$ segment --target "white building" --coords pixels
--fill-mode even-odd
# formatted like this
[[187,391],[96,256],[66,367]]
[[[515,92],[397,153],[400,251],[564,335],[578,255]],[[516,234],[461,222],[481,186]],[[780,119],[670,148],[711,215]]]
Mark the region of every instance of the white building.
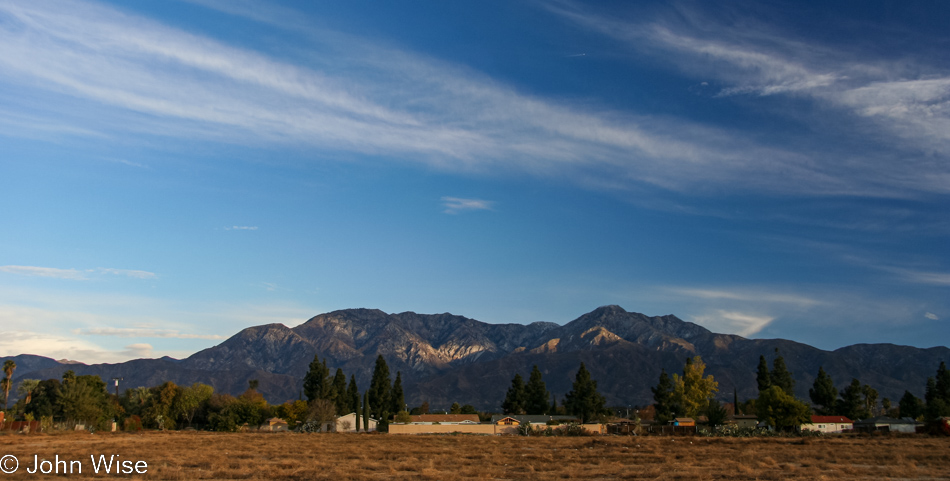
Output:
[[844,431],[853,429],[853,421],[846,417],[842,416],[811,416],[811,424],[802,424],[801,429],[803,430],[818,431],[824,433],[840,433]]

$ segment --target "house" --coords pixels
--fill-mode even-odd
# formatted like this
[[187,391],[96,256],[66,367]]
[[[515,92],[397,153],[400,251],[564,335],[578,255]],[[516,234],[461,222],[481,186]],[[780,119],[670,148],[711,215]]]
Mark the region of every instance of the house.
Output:
[[512,415],[493,415],[491,420],[492,424],[501,425],[516,426],[527,423],[535,427],[548,425],[548,423],[555,424],[561,424],[573,422],[581,422],[577,417],[566,415]]
[[751,429],[756,427],[758,423],[757,415],[749,415],[737,414],[732,416],[727,420],[727,424],[731,424],[736,426],[742,429]]
[[287,422],[282,419],[275,417],[268,419],[259,427],[259,431],[263,431],[280,432],[289,431],[289,427]]
[[855,431],[864,433],[877,432],[892,432],[915,433],[919,423],[913,419],[908,417],[897,419],[884,416],[879,416],[863,420],[855,421],[853,425]]
[[480,421],[477,414],[423,414],[421,415],[412,415],[410,423],[415,424],[478,424]]
[[[351,413],[338,417],[336,421],[335,430],[337,432],[347,432],[351,433],[360,432],[364,432],[364,421],[363,416],[360,416],[359,425],[357,425],[356,413]],[[376,432],[377,420],[369,418],[368,422],[369,432]]]
[[684,418],[675,418],[668,423],[674,426],[691,427],[696,427],[696,421],[691,418],[682,417]]
[[845,431],[849,431],[853,429],[853,421],[844,416],[811,416],[811,422],[801,426],[801,430],[815,431],[825,433],[841,433]]

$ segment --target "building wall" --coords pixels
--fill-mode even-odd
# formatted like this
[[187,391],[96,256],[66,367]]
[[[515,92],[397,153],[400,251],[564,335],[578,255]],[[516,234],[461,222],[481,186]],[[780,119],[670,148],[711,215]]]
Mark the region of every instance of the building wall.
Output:
[[[440,434],[455,433],[488,434],[492,435],[496,434],[496,428],[500,428],[504,430],[505,426],[497,426],[489,424],[412,424],[389,424],[389,434]],[[513,428],[512,432],[517,432]]]
[[[337,418],[336,425],[336,432],[363,432],[363,419],[361,415],[358,428],[356,425],[356,417],[354,413],[351,413]],[[370,432],[376,431],[376,420],[371,418],[368,425]],[[342,428],[345,421],[349,421],[350,427],[347,431]]]
[[[408,424],[389,424],[389,430],[390,434],[436,434],[459,433],[484,434],[488,435],[501,434],[518,434],[518,427],[492,424],[467,424],[430,425]],[[606,434],[606,425],[600,424],[583,424],[580,426],[591,434]]]
[[806,424],[802,425],[802,429],[805,430],[816,431],[826,433],[840,433],[846,430],[852,429],[852,424],[846,423],[818,423],[814,424]]

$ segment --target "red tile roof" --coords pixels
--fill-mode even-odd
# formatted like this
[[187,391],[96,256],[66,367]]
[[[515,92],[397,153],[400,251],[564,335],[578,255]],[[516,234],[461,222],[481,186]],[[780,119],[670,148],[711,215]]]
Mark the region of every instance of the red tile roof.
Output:
[[853,423],[853,421],[846,417],[842,416],[811,416],[811,423],[816,424],[823,423],[821,424],[849,423]]

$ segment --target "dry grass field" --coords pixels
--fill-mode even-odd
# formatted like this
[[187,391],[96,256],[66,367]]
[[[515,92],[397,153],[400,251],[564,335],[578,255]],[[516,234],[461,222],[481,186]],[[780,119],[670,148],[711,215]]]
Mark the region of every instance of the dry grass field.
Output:
[[139,434],[113,433],[84,433],[17,435],[0,435],[0,456],[11,454],[19,458],[19,470],[13,474],[0,474],[0,479],[26,479],[55,476],[28,473],[37,454],[40,459],[81,460],[82,473],[66,474],[67,479],[128,477],[93,473],[89,455],[119,455],[121,460],[148,462],[147,474],[132,477],[155,479],[332,479],[337,480],[380,479],[658,479],[695,480],[734,479],[746,480],[825,479],[950,479],[950,438],[910,437],[805,438],[765,438],[611,437],[561,438],[498,436],[406,436],[341,434],[150,432]]

